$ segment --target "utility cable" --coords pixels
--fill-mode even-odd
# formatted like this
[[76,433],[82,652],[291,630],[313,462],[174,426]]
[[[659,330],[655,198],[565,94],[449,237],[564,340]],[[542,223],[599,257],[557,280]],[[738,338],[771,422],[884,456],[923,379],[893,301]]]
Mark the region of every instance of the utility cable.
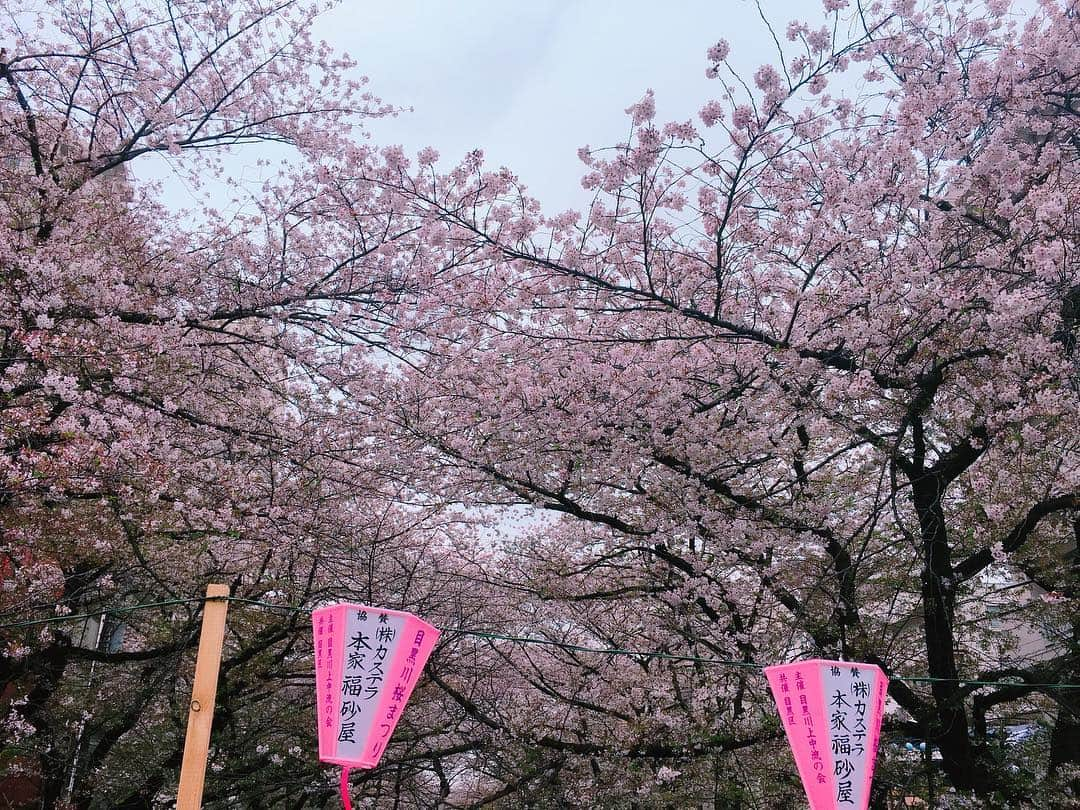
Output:
[[[761,670],[763,665],[753,662],[685,655],[656,651],[593,647],[527,636],[505,634],[454,627],[443,627],[442,632],[478,638],[492,642],[503,641],[524,645],[546,646],[577,653],[687,662],[705,665]],[[125,606],[105,607],[90,613],[60,615],[0,624],[0,631],[92,619],[104,615],[123,615],[144,610],[212,601],[226,601],[237,604],[289,613],[312,613],[312,608],[282,604],[241,597],[221,596],[179,598]],[[1007,681],[992,681],[962,678],[952,679],[911,675],[894,675],[890,679],[910,683],[925,683],[946,682],[975,687],[1000,687],[1019,686],[1042,690],[1069,690],[1080,689],[1079,683],[1034,683],[1021,680]]]

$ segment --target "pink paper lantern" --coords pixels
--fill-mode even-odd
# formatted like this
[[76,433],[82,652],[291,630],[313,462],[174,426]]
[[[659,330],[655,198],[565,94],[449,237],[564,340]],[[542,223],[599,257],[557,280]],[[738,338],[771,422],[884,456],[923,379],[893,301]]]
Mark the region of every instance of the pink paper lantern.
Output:
[[347,777],[347,768],[374,768],[381,758],[421,672],[440,634],[434,626],[408,613],[354,604],[342,603],[313,611],[319,756],[319,760],[344,766],[343,784]]
[[812,810],[866,810],[870,797],[870,788],[878,748],[888,680],[879,667],[869,664],[815,659],[802,662],[766,667],[765,671]]

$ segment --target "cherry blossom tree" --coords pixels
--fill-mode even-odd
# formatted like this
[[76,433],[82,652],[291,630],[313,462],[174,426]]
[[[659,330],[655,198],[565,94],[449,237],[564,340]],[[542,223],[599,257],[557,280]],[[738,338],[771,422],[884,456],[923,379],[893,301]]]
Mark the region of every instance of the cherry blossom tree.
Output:
[[[1066,777],[1076,762],[1076,696],[1053,687],[1076,682],[1075,564],[1078,492],[1076,308],[1078,21],[1072,4],[1047,2],[1027,21],[1010,16],[1004,3],[830,3],[830,25],[791,24],[777,35],[778,57],[744,81],[731,70],[723,40],[706,54],[717,97],[703,102],[699,122],[656,123],[652,93],[629,108],[632,137],[614,148],[581,150],[594,200],[587,211],[545,216],[509,170],[485,170],[479,152],[447,173],[428,151],[414,165],[392,152],[371,179],[406,195],[419,224],[413,286],[425,292],[397,324],[430,348],[383,395],[404,436],[430,455],[422,469],[455,479],[464,502],[530,506],[562,516],[537,537],[512,536],[480,570],[527,609],[517,628],[568,642],[767,663],[804,654],[874,662],[893,677],[889,694],[902,711],[891,727],[939,750],[945,784],[988,800],[1017,801],[1047,772]],[[533,689],[459,701],[490,726],[516,733],[537,718],[537,701],[557,713],[548,743],[588,756],[645,751],[650,741],[678,740],[687,761],[708,756],[706,740],[748,745],[774,721],[760,684],[739,674],[614,664],[617,674],[574,654],[517,652],[509,663]],[[1043,715],[1053,727],[1042,754],[1009,771],[992,736],[995,717]],[[1038,652],[1009,652],[1018,625],[1043,635]],[[698,683],[718,706],[702,708],[690,686]],[[995,632],[1003,599],[1014,624]],[[498,720],[499,704],[520,711],[519,720]]]
[[[443,574],[448,531],[466,537],[469,521],[445,514],[440,499],[410,486],[407,462],[385,444],[364,387],[344,390],[341,381],[388,374],[385,307],[401,293],[394,243],[413,228],[376,186],[347,186],[320,161],[324,150],[363,163],[368,147],[356,145],[363,120],[390,111],[349,76],[354,64],[310,39],[307,29],[317,4],[293,2],[55,2],[42,9],[9,9],[0,20],[0,265],[0,402],[3,430],[0,479],[4,624],[64,614],[93,614],[94,620],[3,630],[4,758],[33,781],[42,807],[147,807],[174,789],[200,612],[190,600],[213,578],[231,584],[234,596],[302,607],[327,599],[352,598],[434,613],[456,593]],[[271,787],[251,777],[261,770],[302,771],[311,781],[302,802],[322,803],[333,790],[308,744],[314,710],[307,620],[295,610],[254,614],[234,608],[222,677],[221,735],[232,751],[208,779],[208,802],[230,803],[238,788],[272,802]],[[177,215],[129,167],[158,155],[189,188],[230,184],[240,203]],[[287,160],[260,188],[240,187],[226,169],[238,149],[255,144]],[[412,770],[369,780],[382,792],[430,766],[424,727],[414,735]],[[127,606],[162,602],[156,610],[126,613]]]
[[[5,757],[36,779],[45,806],[138,807],[167,804],[179,754],[197,605],[188,601],[211,576],[231,582],[235,595],[282,607],[232,609],[206,806],[323,806],[334,789],[311,752],[311,667],[304,607],[338,597],[417,610],[448,630],[383,765],[353,781],[369,804],[473,806],[785,806],[801,796],[758,665],[808,654],[876,662],[892,676],[888,739],[924,739],[942,755],[938,775],[885,749],[874,806],[919,778],[994,802],[1061,804],[1078,759],[1076,696],[1055,686],[1077,682],[1077,177],[1078,20],[1071,3],[1046,1],[1030,20],[1011,18],[1003,3],[825,2],[828,25],[795,23],[776,33],[777,58],[745,80],[731,70],[725,41],[709,49],[706,68],[718,89],[694,121],[657,124],[651,92],[629,108],[631,138],[611,149],[583,149],[587,210],[546,215],[510,169],[488,170],[479,151],[447,170],[429,148],[412,161],[398,148],[377,149],[359,138],[363,119],[391,111],[306,31],[315,4],[311,3],[67,2],[4,15],[0,72],[0,259],[2,263],[0,519],[4,617],[33,617],[52,610],[105,617],[80,639],[77,624],[4,629]],[[174,216],[129,167],[162,158],[193,188],[219,182],[235,190],[237,203]],[[236,150],[253,144],[288,156],[261,188],[242,185],[227,171]],[[993,732],[1019,713],[1049,728],[1022,760]],[[1016,647],[1017,632],[1036,627],[1045,643],[1036,651]],[[133,615],[116,606],[165,602]]]

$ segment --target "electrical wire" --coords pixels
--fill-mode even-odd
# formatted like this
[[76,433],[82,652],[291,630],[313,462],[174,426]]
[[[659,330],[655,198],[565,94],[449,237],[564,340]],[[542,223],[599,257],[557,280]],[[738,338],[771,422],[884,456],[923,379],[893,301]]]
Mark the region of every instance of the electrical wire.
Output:
[[[512,635],[455,627],[440,628],[444,633],[473,637],[493,642],[505,641],[523,645],[547,646],[577,653],[675,661],[706,665],[761,670],[764,665],[754,662],[676,654],[656,651],[593,647],[527,636]],[[91,613],[60,615],[0,624],[0,631],[92,619],[104,615],[122,615],[151,609],[212,601],[222,601],[290,613],[312,613],[312,608],[281,604],[254,599],[230,596],[178,598],[126,606],[104,607]],[[996,681],[962,678],[952,679],[913,675],[893,675],[890,679],[910,683],[925,683],[946,682],[981,688],[1020,686],[1042,690],[1067,690],[1080,689],[1080,683],[1034,683],[1021,680],[1007,681]]]

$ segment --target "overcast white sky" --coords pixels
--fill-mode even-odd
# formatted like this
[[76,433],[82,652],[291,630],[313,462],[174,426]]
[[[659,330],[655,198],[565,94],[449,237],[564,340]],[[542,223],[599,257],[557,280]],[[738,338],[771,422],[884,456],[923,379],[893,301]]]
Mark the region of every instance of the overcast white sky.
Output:
[[[509,166],[552,213],[584,202],[576,150],[583,145],[606,146],[625,139],[628,121],[622,111],[650,88],[656,92],[659,121],[692,118],[717,86],[705,79],[705,50],[722,37],[732,44],[732,59],[748,77],[761,62],[775,61],[775,48],[752,0],[678,0],[669,3],[635,0],[398,0],[347,0],[318,22],[315,34],[355,57],[371,80],[371,89],[389,103],[414,108],[395,119],[376,121],[369,127],[376,144],[402,143],[411,154],[427,144],[436,147],[447,161],[476,148],[483,148],[490,164]],[[824,19],[819,0],[762,0],[762,8],[782,37],[788,20],[798,17],[820,24]]]
[[[720,89],[705,77],[705,50],[722,37],[732,45],[730,61],[748,81],[759,64],[776,61],[776,48],[753,0],[443,0],[346,0],[316,21],[315,36],[358,59],[360,70],[371,78],[370,89],[389,103],[413,109],[394,118],[371,121],[368,128],[376,145],[402,144],[410,155],[429,144],[439,150],[446,166],[474,148],[483,148],[490,166],[506,165],[520,177],[548,213],[585,206],[589,200],[579,183],[582,168],[576,155],[579,146],[607,146],[625,139],[629,124],[623,110],[651,88],[656,92],[658,121],[696,119],[699,108]],[[815,27],[827,21],[820,0],[760,0],[761,9],[782,40],[788,21],[799,17]],[[166,179],[166,198],[182,208],[195,200],[171,176],[165,156],[138,168],[140,176]],[[260,174],[249,151],[236,156],[232,171],[250,180]],[[1030,16],[1037,0],[1013,0],[1020,17]]]

